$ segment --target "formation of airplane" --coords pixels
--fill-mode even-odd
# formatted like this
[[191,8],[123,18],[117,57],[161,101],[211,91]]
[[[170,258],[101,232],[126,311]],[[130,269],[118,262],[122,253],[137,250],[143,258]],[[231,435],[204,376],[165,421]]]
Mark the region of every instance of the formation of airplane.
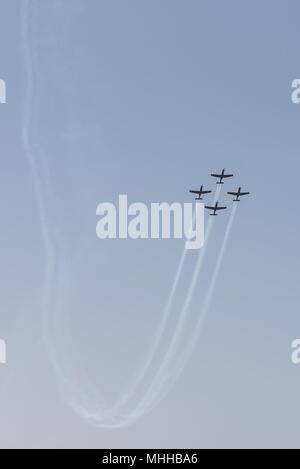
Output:
[[198,194],[198,197],[195,198],[195,200],[202,200],[202,195],[207,194],[213,192],[210,190],[203,190],[203,186],[202,184],[199,191],[195,190],[190,190],[189,192],[191,193]]
[[[233,174],[227,174],[225,173],[225,169],[223,169],[220,174],[211,174],[212,177],[218,178],[217,184],[224,184],[223,179],[233,177]],[[190,193],[196,194],[199,196],[194,199],[197,200],[202,200],[202,195],[204,195],[213,192],[210,190],[205,190],[203,189],[204,185],[201,185],[199,190],[189,190]],[[209,215],[215,216],[219,215],[216,212],[220,210],[224,210],[228,207],[224,206],[220,206],[218,201],[217,201],[214,206],[205,205],[205,208],[213,211],[214,212]],[[250,192],[242,192],[241,187],[239,187],[237,191],[238,192],[227,192],[227,194],[235,196],[234,202],[236,202],[240,201],[240,196],[245,196],[250,194]]]
[[241,187],[239,187],[237,192],[227,192],[227,194],[236,196],[236,198],[232,200],[235,201],[240,201],[239,197],[243,196],[248,195],[251,193],[249,192],[241,192]]

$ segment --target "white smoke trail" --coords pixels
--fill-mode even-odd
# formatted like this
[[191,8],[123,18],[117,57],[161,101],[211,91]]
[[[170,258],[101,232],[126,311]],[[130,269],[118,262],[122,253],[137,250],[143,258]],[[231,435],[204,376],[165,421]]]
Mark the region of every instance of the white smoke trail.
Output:
[[[196,286],[198,277],[200,273],[209,239],[211,234],[214,219],[210,218],[205,237],[205,245],[201,250],[196,264],[192,280],[172,340],[161,365],[156,373],[154,378],[146,391],[144,396],[135,408],[131,411],[123,413],[121,410],[122,406],[131,398],[139,384],[146,375],[157,350],[161,338],[165,329],[174,299],[186,256],[186,249],[183,250],[177,270],[159,328],[153,341],[145,363],[140,373],[130,387],[114,405],[108,409],[97,412],[87,412],[87,410],[75,404],[76,410],[86,418],[93,422],[96,425],[117,428],[129,425],[146,413],[149,405],[149,398],[151,406],[151,393],[156,383],[160,378],[162,372],[169,365],[176,353],[186,319]],[[214,195],[213,204],[217,201],[220,195],[221,186],[218,186]]]
[[162,370],[163,376],[156,389],[156,396],[153,400],[153,395],[146,403],[148,409],[142,409],[144,413],[148,412],[160,402],[165,396],[183,370],[193,351],[198,341],[203,325],[211,304],[211,302],[222,263],[228,242],[230,234],[236,213],[238,204],[234,204],[228,221],[224,237],[217,260],[215,267],[200,313],[199,318],[193,331],[192,336],[177,362],[177,370],[172,374],[171,379],[160,393],[160,389],[163,388],[165,382],[168,377],[168,375],[164,372],[168,370]]
[[[119,411],[122,406],[132,398],[139,385],[143,380],[147,374],[157,352],[159,345],[168,322],[178,285],[182,272],[186,256],[186,250],[184,247],[181,256],[170,292],[162,316],[159,326],[152,342],[145,361],[142,366],[140,372],[130,385],[130,386],[116,402],[113,407],[106,411],[110,414],[114,414]],[[204,257],[204,254],[210,235],[213,222],[210,218],[209,226],[205,238],[205,246],[201,250],[190,287],[186,298],[184,307],[181,314],[169,348],[166,353],[164,361],[155,376],[154,382],[158,373],[166,361],[170,360],[173,354],[175,353],[174,348],[180,338],[180,333],[184,326],[186,320],[186,316],[192,298]],[[144,413],[143,411],[139,412],[136,408],[131,414],[127,416],[127,425]],[[213,205],[218,199],[220,194],[221,186],[218,186],[214,194]],[[146,392],[147,396],[153,383],[150,383],[150,387]],[[140,408],[141,403],[136,407]],[[193,229],[191,224],[190,231]],[[142,402],[145,402],[143,397]]]
[[21,3],[21,41],[22,55],[24,59],[26,81],[24,105],[23,125],[22,126],[21,137],[24,151],[24,155],[27,160],[30,169],[34,190],[36,197],[37,209],[46,256],[46,270],[43,288],[43,311],[46,306],[49,296],[49,292],[50,280],[54,271],[54,244],[51,239],[47,224],[46,212],[44,207],[43,186],[39,174],[38,166],[34,155],[31,131],[33,119],[34,91],[33,61],[30,44],[30,28],[31,0],[23,0]]
[[[138,376],[131,385],[130,389],[116,404],[116,408],[123,403],[125,398],[128,399],[132,395],[139,384],[146,375],[152,363],[158,348],[165,329],[166,328],[177,289],[184,265],[187,251],[184,246],[180,259],[170,292],[167,301],[166,305],[163,311],[161,321],[153,340],[145,361]],[[195,279],[193,289],[189,288],[188,298],[186,298],[184,309],[180,317],[170,347],[174,346],[185,321],[185,317],[189,303],[191,300],[196,283]],[[201,254],[195,272],[200,270],[203,261],[206,245],[210,236],[211,228],[211,224],[210,222],[205,238],[205,246],[201,250]],[[221,186],[218,186],[214,194],[213,206],[218,199],[220,194]],[[193,220],[189,232],[192,233]],[[169,354],[168,350],[166,353]]]
[[[182,253],[167,302],[163,312],[161,321],[142,369],[127,392],[123,393],[120,399],[111,407],[99,406],[96,412],[88,410],[88,396],[83,396],[80,405],[74,393],[74,382],[69,379],[64,371],[61,358],[57,356],[55,345],[49,333],[50,327],[50,316],[49,311],[55,278],[56,259],[57,255],[56,238],[48,226],[44,198],[45,182],[39,173],[38,163],[33,152],[37,144],[33,144],[31,132],[33,120],[34,95],[35,91],[33,58],[30,40],[30,19],[32,12],[32,0],[23,0],[21,7],[21,35],[27,85],[27,89],[25,97],[24,116],[22,130],[22,140],[25,156],[30,167],[36,199],[42,234],[45,246],[46,260],[46,271],[43,285],[42,302],[43,333],[52,364],[58,376],[68,391],[69,403],[79,414],[100,425],[110,427],[120,427],[131,423],[138,418],[151,407],[153,407],[153,391],[163,372],[176,355],[183,328],[197,283],[209,237],[212,229],[213,220],[210,219],[206,235],[206,243],[199,256],[195,270],[173,338],[162,363],[154,379],[141,402],[134,411],[125,411],[121,409],[132,396],[136,389],[147,373],[156,353],[164,331],[166,327],[183,268],[186,256],[186,249]],[[218,199],[220,192],[220,186],[217,187],[214,202]],[[57,278],[62,283],[61,275]],[[59,329],[59,322],[54,326]]]
[[[158,375],[161,369],[163,369],[168,360],[171,360],[176,351],[176,345],[180,339],[181,332],[187,316],[191,303],[197,283],[199,275],[200,274],[209,240],[211,235],[214,219],[210,217],[205,237],[205,241],[204,245],[200,251],[193,275],[185,300],[176,329],[171,341],[169,348],[159,369],[157,373]],[[213,204],[214,206],[220,195],[221,186],[218,186],[215,195]]]
[[186,359],[182,357],[182,362],[186,362],[189,356],[197,342],[203,323],[209,309],[215,288],[219,273],[222,263],[227,245],[234,220],[236,213],[238,205],[234,204],[231,211],[229,219],[227,224],[223,241],[218,257],[212,277],[210,283],[209,287],[206,294],[199,318],[193,333],[192,339],[189,343],[186,352]]
[[[106,410],[105,415],[115,418],[118,416],[119,421],[112,423],[112,422],[108,425],[103,422],[103,412],[97,416],[95,414],[87,416],[96,424],[117,428],[122,426],[128,425],[144,414],[143,410],[138,412],[137,408],[130,412],[125,416],[120,410],[124,404],[132,398],[139,385],[147,374],[150,367],[156,354],[170,315],[172,306],[184,265],[187,250],[184,247],[183,249],[170,292],[162,316],[159,326],[152,342],[145,361],[142,366],[139,374],[133,381],[127,390],[116,402],[113,407]],[[177,328],[175,330],[176,337],[182,328],[184,323],[184,317],[180,316]],[[220,193],[220,187],[217,187],[213,202],[215,203]],[[207,243],[211,230],[209,229],[206,234],[205,241]],[[190,228],[190,233],[192,230],[193,222]],[[203,255],[202,253],[201,259],[203,259]],[[140,404],[136,407],[140,408]],[[97,421],[101,419],[101,423]],[[146,392],[149,393],[149,388]],[[198,264],[198,271],[200,267]]]
[[[151,396],[157,382],[159,383],[166,369],[168,369],[178,350],[183,332],[184,325],[186,322],[189,311],[194,294],[200,272],[202,267],[214,222],[214,217],[209,219],[208,227],[205,234],[205,242],[203,247],[200,251],[191,282],[180,315],[176,328],[168,349],[156,374],[150,386],[141,402],[139,404],[136,411],[144,413],[145,410],[140,410],[147,406],[152,397]],[[214,206],[220,195],[221,189],[221,185],[218,185],[214,196],[213,204]]]
[[32,25],[32,16],[35,9],[33,0],[22,0],[20,7],[21,33],[21,47],[22,57],[24,61],[25,89],[21,137],[25,157],[29,167],[36,199],[37,210],[44,247],[45,257],[45,270],[42,283],[41,300],[41,314],[43,338],[48,350],[51,362],[57,374],[65,381],[65,377],[59,364],[55,348],[48,334],[50,318],[48,312],[52,297],[57,261],[56,257],[57,251],[57,239],[53,229],[51,230],[48,225],[47,214],[45,200],[45,193],[49,188],[49,181],[41,174],[41,161],[37,160],[35,153],[38,145],[34,138],[34,125],[35,95],[36,90],[35,83],[35,77],[34,56],[31,43]]
[[[56,373],[68,394],[70,403],[74,409],[81,407],[76,405],[74,398],[72,400],[74,383],[72,384],[66,373],[62,364],[62,357],[58,355],[56,348],[50,333],[50,325],[51,313],[50,304],[55,305],[52,312],[57,309],[59,303],[59,299],[52,298],[54,289],[54,283],[62,284],[62,269],[63,255],[60,256],[60,274],[56,275],[57,258],[57,242],[56,237],[53,233],[54,229],[48,226],[47,215],[45,201],[45,190],[49,183],[41,173],[41,161],[37,161],[35,154],[38,146],[36,141],[33,142],[34,126],[34,116],[36,85],[35,78],[34,55],[32,44],[32,16],[37,4],[34,4],[33,0],[22,0],[20,7],[21,33],[21,49],[24,62],[25,88],[21,137],[25,157],[29,167],[36,199],[37,206],[37,210],[45,252],[45,270],[42,287],[41,298],[41,312],[43,337],[49,356],[52,365]],[[100,412],[102,420],[105,416],[115,410],[110,408]],[[61,324],[57,324],[54,320],[54,331],[61,330]],[[68,371],[71,371],[68,366]]]
[[[205,237],[205,245],[201,250],[194,271],[193,276],[175,331],[168,349],[161,365],[156,373],[154,378],[140,401],[133,410],[127,411],[121,409],[132,397],[139,384],[146,375],[154,357],[158,347],[169,317],[186,256],[186,250],[183,251],[180,260],[159,328],[156,334],[146,361],[138,376],[127,390],[116,402],[112,407],[95,411],[89,411],[83,406],[79,406],[76,401],[70,402],[75,411],[97,426],[102,426],[112,428],[118,428],[130,425],[148,411],[149,406],[154,407],[155,392],[152,394],[156,384],[161,382],[161,376],[169,366],[177,352],[185,323],[189,310],[203,262],[206,250],[213,226],[214,219],[210,218]],[[220,195],[221,186],[218,186],[214,196],[213,205],[217,201]]]

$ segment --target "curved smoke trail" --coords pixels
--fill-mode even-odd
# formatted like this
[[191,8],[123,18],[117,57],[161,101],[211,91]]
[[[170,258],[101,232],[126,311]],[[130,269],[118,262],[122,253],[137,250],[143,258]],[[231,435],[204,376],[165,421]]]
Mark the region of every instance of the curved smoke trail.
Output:
[[[22,55],[24,62],[24,71],[26,84],[23,108],[24,108],[22,122],[21,137],[24,153],[26,159],[30,170],[37,206],[37,210],[45,252],[45,271],[42,285],[41,300],[42,325],[43,337],[49,356],[53,368],[68,392],[70,403],[75,410],[77,406],[71,397],[73,385],[68,378],[61,363],[61,357],[57,357],[57,352],[50,334],[50,314],[49,310],[51,302],[55,282],[61,285],[62,281],[61,275],[55,275],[57,263],[57,239],[53,234],[53,230],[49,228],[47,220],[45,198],[44,194],[45,186],[50,182],[45,180],[40,172],[40,161],[38,162],[35,155],[37,144],[35,140],[33,143],[33,133],[36,84],[35,79],[34,54],[32,48],[32,17],[34,9],[32,0],[23,0],[20,7],[21,25],[21,45]],[[109,414],[115,409],[107,409],[106,412],[102,412],[102,419]],[[60,265],[63,259],[60,258]],[[52,305],[56,302],[52,300]]]
[[41,168],[42,163],[36,159],[35,153],[38,146],[34,138],[34,114],[36,102],[36,97],[34,57],[31,45],[33,6],[33,0],[22,0],[20,7],[21,31],[21,45],[22,57],[24,61],[24,73],[26,82],[21,133],[21,139],[25,157],[29,167],[36,199],[37,210],[45,252],[45,270],[42,282],[41,301],[41,317],[43,338],[48,350],[51,362],[58,376],[65,382],[66,378],[59,363],[56,351],[48,334],[50,318],[48,314],[49,308],[51,303],[57,263],[58,236],[53,229],[51,230],[48,225],[45,198],[45,193],[50,191],[49,186],[49,178],[42,175]]
[[[46,298],[49,298],[49,280],[54,270],[54,245],[48,230],[44,207],[44,199],[42,193],[42,183],[39,174],[38,166],[34,156],[32,138],[32,134],[34,98],[34,74],[32,65],[33,61],[29,39],[30,35],[30,22],[32,12],[30,6],[31,0],[22,0],[20,4],[20,40],[21,44],[20,49],[21,55],[24,62],[23,72],[24,72],[26,85],[22,105],[21,141],[25,158],[26,159],[32,180],[41,232],[45,250],[46,268],[42,289],[42,310],[46,307],[47,302]],[[22,317],[16,321],[15,329],[18,324],[19,332],[15,332],[15,335],[23,334],[21,324],[26,321]],[[12,370],[10,378],[12,378]]]
[[[210,218],[207,230],[205,236],[205,242],[204,246],[201,250],[194,270],[192,281],[188,290],[182,310],[172,339],[161,364],[153,380],[146,391],[144,396],[128,418],[128,424],[134,421],[145,413],[149,404],[149,399],[151,404],[151,395],[157,381],[159,382],[162,374],[172,361],[177,353],[186,320],[197,283],[204,259],[208,243],[211,235],[214,219]],[[163,329],[166,325],[183,267],[186,253],[186,249],[184,249],[177,269],[172,288],[169,295],[166,307],[163,314],[163,318],[160,327],[152,345],[147,361],[142,371],[134,385],[134,389],[146,374],[154,356],[163,333]],[[214,196],[213,203],[214,205],[220,196],[221,186],[218,186]],[[123,402],[118,401],[114,408],[115,411]],[[94,420],[96,416],[94,415]]]
[[37,209],[46,256],[46,270],[43,284],[42,305],[43,312],[47,307],[49,295],[49,289],[51,284],[51,280],[55,269],[55,244],[51,236],[48,228],[45,207],[45,203],[43,195],[43,187],[39,173],[38,166],[34,154],[31,131],[33,123],[34,89],[33,58],[30,45],[30,16],[32,12],[30,6],[32,1],[28,0],[21,1],[21,46],[23,54],[25,66],[25,73],[27,85],[25,93],[23,121],[21,133],[21,138],[25,156],[29,166],[32,178],[34,190],[36,197]]
[[[212,230],[214,220],[210,218],[207,230],[205,236],[205,243],[199,254],[193,275],[192,281],[188,290],[182,310],[173,336],[169,347],[163,359],[162,363],[141,400],[133,410],[125,416],[125,415],[119,412],[118,416],[123,417],[126,421],[110,423],[109,426],[114,428],[130,424],[142,416],[147,410],[144,403],[149,401],[149,397],[154,387],[162,372],[168,365],[176,354],[183,331],[183,329],[194,293],[203,262],[206,250]],[[141,371],[138,376],[131,385],[130,390],[117,401],[114,406],[106,410],[106,416],[111,416],[116,412],[120,411],[120,407],[131,398],[136,389],[145,376],[154,358],[169,317],[179,281],[182,271],[186,255],[186,249],[184,248],[180,259],[171,290],[169,294],[165,309],[164,309],[160,325],[153,341],[145,363]],[[103,412],[99,415],[89,415],[84,411],[85,417],[90,419],[96,425],[103,425]],[[221,186],[217,186],[213,201],[214,205],[220,196]]]
[[[34,78],[34,59],[31,47],[30,34],[31,34],[30,21],[32,13],[32,0],[23,0],[21,7],[21,35],[27,85],[24,108],[24,116],[22,128],[22,140],[25,156],[29,164],[36,196],[37,206],[45,248],[46,260],[46,269],[42,292],[42,322],[44,338],[52,364],[58,376],[68,391],[69,405],[81,415],[99,425],[118,427],[130,424],[150,408],[154,407],[153,396],[153,390],[163,371],[173,359],[177,352],[183,326],[193,297],[204,256],[205,248],[202,249],[197,262],[194,273],[174,335],[161,365],[145,395],[133,411],[122,411],[121,408],[127,403],[146,374],[154,358],[163,333],[166,327],[186,257],[186,249],[182,253],[166,305],[163,311],[162,318],[143,367],[141,371],[130,386],[128,391],[123,393],[119,400],[112,407],[99,407],[100,395],[97,405],[98,411],[88,411],[89,403],[84,396],[80,405],[73,391],[73,385],[64,370],[61,358],[57,356],[57,352],[50,334],[50,320],[49,307],[52,301],[51,294],[53,290],[55,281],[62,285],[63,283],[62,275],[55,276],[57,261],[57,238],[49,228],[47,221],[43,191],[47,181],[42,181],[34,151],[37,145],[33,143],[32,132],[35,95]],[[212,229],[213,221],[210,219],[206,235],[206,246]],[[220,187],[218,187],[215,196],[215,202],[220,194]],[[184,350],[182,356],[186,355]]]

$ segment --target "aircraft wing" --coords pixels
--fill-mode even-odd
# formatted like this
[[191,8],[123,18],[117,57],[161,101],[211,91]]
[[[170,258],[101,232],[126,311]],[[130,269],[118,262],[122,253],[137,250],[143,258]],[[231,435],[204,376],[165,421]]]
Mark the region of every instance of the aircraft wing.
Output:
[[223,176],[221,175],[215,174],[211,174],[212,177],[216,177],[219,178]]
[[222,210],[228,208],[226,207],[218,207],[220,206],[216,207],[215,206],[214,210]]
[[249,192],[240,192],[239,196],[240,195],[241,196],[248,195],[251,193]]
[[209,206],[205,206],[206,209],[215,210],[215,207]]
[[205,194],[213,192],[210,190],[205,190],[207,191],[202,191],[202,194]]
[[[239,194],[236,192],[227,192],[227,194],[236,196]],[[241,196],[241,193],[240,194]]]
[[201,194],[201,191],[193,190],[189,190],[190,193],[200,194],[199,195]]
[[222,176],[222,178],[226,178],[231,177],[234,175],[232,174],[227,174],[226,176],[226,174]]

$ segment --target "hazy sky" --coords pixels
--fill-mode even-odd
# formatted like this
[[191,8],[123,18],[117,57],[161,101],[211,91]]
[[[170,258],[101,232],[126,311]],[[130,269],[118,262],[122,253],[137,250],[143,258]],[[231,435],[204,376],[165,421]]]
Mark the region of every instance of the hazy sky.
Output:
[[[7,103],[0,105],[0,142],[2,169],[0,173],[1,241],[0,337],[7,341],[7,365],[0,365],[0,447],[298,447],[300,368],[291,363],[291,341],[300,336],[299,301],[299,230],[298,203],[300,106],[291,103],[291,82],[300,76],[299,52],[299,1],[270,1],[96,0],[0,0],[0,78],[7,82]],[[100,424],[106,409],[114,405],[143,366],[165,306],[183,248],[184,240],[99,240],[96,236],[96,208],[99,202],[117,202],[119,194],[128,194],[129,202],[192,202],[188,189],[204,185],[216,190],[210,172],[224,168],[236,176],[221,189],[220,201],[230,208],[215,219],[195,293],[181,334],[181,349],[188,345],[215,267],[233,202],[225,193],[242,185],[252,196],[240,202],[228,241],[212,303],[195,349],[182,374],[171,386],[166,397],[148,413],[122,429],[95,427],[90,420]],[[131,404],[133,410],[164,359],[188,289],[199,252],[189,251],[160,349],[148,379]],[[158,378],[158,387],[173,376],[180,363],[180,352]]]

